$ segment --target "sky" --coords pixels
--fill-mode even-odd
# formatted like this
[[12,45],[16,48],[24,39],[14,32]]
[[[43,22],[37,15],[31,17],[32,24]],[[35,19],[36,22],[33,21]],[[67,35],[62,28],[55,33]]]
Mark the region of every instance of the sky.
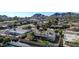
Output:
[[27,17],[25,16],[29,17],[37,13],[40,13],[44,15],[49,16],[53,14],[53,12],[0,12],[0,15],[6,15],[10,17],[18,16],[19,17]]

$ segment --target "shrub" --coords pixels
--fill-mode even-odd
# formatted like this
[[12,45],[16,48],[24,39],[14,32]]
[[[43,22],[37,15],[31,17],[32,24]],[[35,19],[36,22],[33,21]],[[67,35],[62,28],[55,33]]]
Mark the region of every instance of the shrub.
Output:
[[9,37],[5,37],[4,40],[4,44],[5,44],[11,41],[11,38]]

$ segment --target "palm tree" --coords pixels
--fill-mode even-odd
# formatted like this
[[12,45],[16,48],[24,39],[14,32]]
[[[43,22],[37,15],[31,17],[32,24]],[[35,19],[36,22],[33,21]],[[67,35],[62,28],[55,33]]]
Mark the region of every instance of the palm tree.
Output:
[[58,43],[59,39],[59,30],[57,29],[55,29],[55,43]]
[[63,40],[64,36],[63,31],[62,29],[55,29],[55,33],[56,39],[55,37],[55,42],[59,44],[59,47],[63,47]]
[[63,47],[63,40],[64,36],[63,31],[62,29],[59,29],[60,38],[59,41],[59,47]]

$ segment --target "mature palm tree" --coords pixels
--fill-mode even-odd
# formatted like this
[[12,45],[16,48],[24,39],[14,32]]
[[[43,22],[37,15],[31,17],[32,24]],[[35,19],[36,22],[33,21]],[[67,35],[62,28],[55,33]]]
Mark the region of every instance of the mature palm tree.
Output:
[[64,37],[63,30],[60,29],[59,31],[60,37],[59,43],[59,47],[63,47],[63,39]]
[[55,30],[55,34],[56,38],[55,36],[55,42],[59,44],[60,47],[64,46],[63,45],[63,36],[64,38],[63,30],[63,26],[61,26],[57,23],[59,23],[59,19],[57,18],[56,18],[54,26],[52,28],[56,29]]

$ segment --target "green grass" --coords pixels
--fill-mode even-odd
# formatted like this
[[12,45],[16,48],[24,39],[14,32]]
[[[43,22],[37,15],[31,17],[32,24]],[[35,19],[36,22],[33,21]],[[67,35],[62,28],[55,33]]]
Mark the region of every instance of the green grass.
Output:
[[64,43],[72,47],[79,47],[79,42],[78,41],[74,42],[76,41],[72,42],[67,41]]
[[39,40],[39,43],[43,45],[48,46],[49,42],[45,40]]

